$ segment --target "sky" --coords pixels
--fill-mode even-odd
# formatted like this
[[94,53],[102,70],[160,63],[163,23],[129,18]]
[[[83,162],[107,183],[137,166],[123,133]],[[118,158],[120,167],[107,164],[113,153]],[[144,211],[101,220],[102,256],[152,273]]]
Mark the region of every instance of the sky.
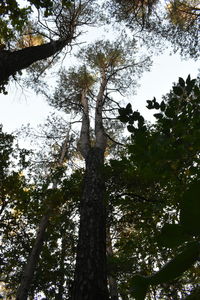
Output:
[[[127,97],[127,103],[131,102],[134,110],[139,110],[147,120],[151,121],[155,120],[152,116],[154,112],[150,111],[146,108],[146,100],[150,100],[155,96],[159,103],[162,97],[162,96],[169,92],[172,87],[172,83],[177,82],[179,77],[186,78],[189,73],[193,79],[198,75],[198,69],[200,66],[199,61],[189,60],[184,60],[177,54],[169,55],[170,50],[166,49],[162,55],[156,56],[153,59],[154,61],[152,66],[150,72],[144,72],[142,77],[138,82],[140,86],[136,88],[136,94],[132,96]],[[23,125],[30,123],[31,127],[35,127],[44,122],[47,116],[54,111],[48,104],[44,97],[45,96],[37,95],[32,90],[20,87],[20,85],[16,83],[11,83],[8,88],[8,95],[0,94],[0,123],[2,123],[4,131],[11,132],[19,128]],[[110,37],[112,40],[115,36],[116,32],[111,30],[107,32],[104,27],[100,28],[90,27],[88,32],[80,36],[80,43],[91,42],[99,38],[105,38]],[[67,65],[76,61],[69,53],[66,58]]]
[[[150,72],[145,72],[139,82],[140,86],[136,89],[136,95],[127,97],[127,103],[131,102],[134,110],[139,110],[148,121],[153,121],[152,112],[146,109],[146,100],[150,100],[155,96],[159,103],[162,96],[169,92],[173,82],[177,82],[179,77],[186,78],[189,73],[193,79],[198,75],[199,62],[192,60],[182,60],[178,54],[170,56],[167,52],[159,56],[156,56]],[[11,132],[20,127],[29,123],[32,127],[37,127],[38,124],[43,123],[45,119],[53,110],[47,103],[44,97],[37,95],[31,90],[23,89],[18,84],[11,84],[8,89],[8,95],[0,94],[0,123],[2,123],[5,131]]]

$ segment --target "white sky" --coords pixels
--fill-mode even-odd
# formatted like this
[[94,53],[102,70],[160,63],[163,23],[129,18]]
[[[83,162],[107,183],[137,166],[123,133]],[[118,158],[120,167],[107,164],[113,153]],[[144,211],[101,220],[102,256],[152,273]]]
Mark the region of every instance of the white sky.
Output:
[[[169,92],[173,82],[177,82],[179,77],[186,78],[189,73],[193,79],[198,75],[198,69],[200,66],[199,62],[195,62],[194,60],[181,60],[180,55],[169,55],[169,50],[165,53],[154,57],[154,61],[150,72],[145,72],[139,82],[140,86],[136,91],[137,94],[127,98],[127,103],[131,102],[134,110],[139,110],[147,120],[155,120],[152,116],[153,112],[148,110],[146,107],[146,100],[150,100],[155,96],[159,102],[162,96]],[[0,94],[0,123],[2,123],[4,131],[11,132],[29,123],[32,127],[36,127],[39,124],[43,123],[46,118],[53,109],[49,106],[44,98],[39,95],[35,95],[33,91],[29,90],[22,90],[18,84],[10,84],[7,95]],[[106,26],[101,28],[91,27],[86,33],[81,36],[79,41],[88,43],[100,38],[109,38],[113,39],[117,31],[105,31]],[[77,60],[68,54],[65,60],[67,65],[73,64]]]
[[[151,100],[155,96],[159,102],[161,99],[162,95],[166,94],[172,86],[172,82],[177,82],[179,76],[185,78],[190,74],[192,78],[196,77],[198,73],[199,63],[192,60],[184,61],[177,55],[168,56],[170,54],[163,54],[163,55],[155,57],[153,65],[150,72],[144,73],[142,78],[140,81],[140,86],[137,90],[137,94],[127,99],[127,101],[132,103],[134,110],[138,110],[149,120],[153,120],[152,116],[152,112],[145,108],[147,99]],[[14,84],[9,87],[9,93],[5,96],[0,93],[0,123],[2,123],[5,131],[10,132],[28,123],[35,127],[37,124],[42,123],[50,112],[53,111],[42,96],[35,95],[32,91],[23,90],[19,87],[16,88]]]

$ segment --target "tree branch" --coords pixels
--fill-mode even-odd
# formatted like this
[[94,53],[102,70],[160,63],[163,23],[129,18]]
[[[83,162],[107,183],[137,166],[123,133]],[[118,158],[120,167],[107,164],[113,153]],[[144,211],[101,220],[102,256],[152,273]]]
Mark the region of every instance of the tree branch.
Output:
[[107,133],[104,134],[114,143],[121,146],[126,147],[126,145],[116,141],[110,137]]
[[45,59],[53,55],[62,50],[65,46],[71,42],[71,37],[67,39],[59,39],[59,40],[48,43],[38,46],[33,46],[29,47],[19,50],[11,52],[6,50],[0,51],[0,82],[4,82],[4,81],[8,80],[9,76],[13,75],[17,72],[28,67],[33,63],[40,60]]

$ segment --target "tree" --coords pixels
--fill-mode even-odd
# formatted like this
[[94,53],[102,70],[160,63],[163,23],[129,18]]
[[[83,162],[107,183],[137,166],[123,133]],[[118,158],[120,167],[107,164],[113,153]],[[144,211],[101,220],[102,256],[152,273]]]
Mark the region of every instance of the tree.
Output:
[[[87,48],[80,51],[82,59],[84,59],[85,65],[77,70],[72,68],[67,72],[62,72],[60,83],[55,92],[54,97],[48,97],[52,105],[68,112],[73,108],[78,112],[82,111],[82,122],[79,141],[78,148],[85,161],[86,167],[82,195],[80,203],[80,223],[75,274],[72,299],[108,299],[106,261],[106,204],[104,199],[105,187],[103,172],[105,151],[108,145],[106,129],[103,122],[103,113],[110,107],[112,111],[115,102],[109,94],[118,90],[123,93],[130,85],[132,80],[131,75],[139,70],[141,71],[149,66],[149,60],[145,59],[137,63],[132,55],[128,50],[132,42],[122,40],[112,43],[109,41],[99,41]],[[94,136],[91,135],[90,120],[90,111],[94,105]],[[122,78],[123,73],[126,73],[126,77]]]
[[[82,67],[62,71],[59,85],[52,97],[47,95],[51,105],[68,113],[73,110],[77,116],[81,114],[81,127],[78,148],[84,159],[86,166],[83,188],[80,204],[80,225],[75,274],[72,299],[108,299],[107,278],[118,279],[120,296],[126,299],[129,295],[144,298],[148,285],[165,284],[166,278],[160,277],[163,269],[151,276],[155,265],[160,268],[169,258],[180,259],[177,253],[183,254],[181,262],[190,256],[191,260],[189,265],[183,265],[179,273],[169,275],[168,271],[175,264],[172,260],[165,269],[168,279],[175,279],[195,261],[198,252],[196,240],[192,254],[189,240],[185,251],[180,244],[177,249],[161,249],[154,245],[155,224],[159,224],[166,234],[166,218],[171,221],[168,234],[174,227],[179,234],[180,226],[171,227],[177,220],[187,228],[186,216],[178,218],[179,202],[176,198],[178,194],[182,195],[189,188],[194,177],[199,178],[199,144],[196,131],[200,126],[195,112],[199,89],[189,77],[185,82],[182,78],[169,96],[169,103],[157,103],[156,99],[148,102],[148,107],[162,110],[156,115],[157,121],[156,126],[148,127],[139,112],[133,112],[130,104],[119,110],[121,122],[129,122],[128,130],[133,134],[132,144],[119,162],[111,161],[106,174],[104,163],[105,157],[109,152],[109,140],[114,142],[108,127],[116,128],[116,119],[113,113],[120,105],[114,93],[124,94],[134,84],[133,77],[150,66],[150,59],[144,58],[137,63],[133,55],[138,55],[135,51],[135,39],[130,43],[126,36],[113,43],[100,41],[83,50],[77,55],[82,57],[83,63]],[[70,215],[57,207],[64,201],[63,194],[64,185],[55,186],[61,180],[59,176],[52,176],[46,183],[44,178],[40,179],[40,189],[26,183],[25,176],[16,175],[13,182],[17,183],[19,195],[11,194],[13,198],[17,198],[15,207],[17,214],[12,215],[9,204],[9,193],[4,194],[1,200],[8,207],[5,211],[12,219],[6,218],[9,224],[7,232],[17,249],[7,243],[4,249],[4,270],[9,275],[15,273],[18,282],[21,275],[21,268],[13,271],[6,267],[6,251],[14,255],[20,266],[20,259],[28,262],[17,297],[26,300],[31,279],[34,283],[28,294],[33,296],[36,291],[44,290],[47,298],[63,298],[63,285],[68,286],[64,272],[66,264],[65,255],[74,256],[72,248],[66,255],[65,247],[66,237],[64,232],[67,224],[71,224]],[[37,61],[58,53],[66,44],[71,42],[78,33],[76,27],[91,22],[89,1],[69,3],[65,1],[56,5],[57,1],[28,1],[33,5],[44,8],[40,11],[49,23],[52,19],[56,25],[56,30],[49,24],[43,31],[34,24],[27,23],[28,27],[18,39],[10,42],[11,36],[7,40],[7,49],[0,50],[0,68],[5,71],[1,78],[4,85],[9,76]],[[165,15],[168,21],[164,24],[155,17],[157,1],[146,1],[115,1],[121,4],[125,2],[130,5],[118,7],[122,10],[127,7],[126,17],[134,17],[129,27],[141,26],[145,33],[154,32],[163,37],[170,30],[176,35],[180,32],[184,38],[189,36],[194,43],[190,54],[198,56],[196,33],[198,16],[198,7],[185,6],[185,2],[171,2]],[[118,256],[116,261],[111,249],[110,254],[109,273],[106,264],[106,217],[109,221],[107,232],[116,232],[120,243],[114,245]],[[11,22],[17,17],[12,14],[12,6],[8,0],[3,10],[4,17],[3,21],[6,25],[6,14],[11,12]],[[58,276],[58,281],[45,274],[44,268],[50,265]],[[27,18],[29,10],[20,10],[16,0],[13,5],[21,18]],[[40,274],[36,279],[33,275],[40,255],[46,259],[37,267]],[[110,191],[112,201],[106,213],[107,202],[106,191]],[[14,22],[13,32],[22,32],[23,26]],[[161,298],[167,288],[161,288],[153,292]],[[42,219],[39,236],[34,235],[41,216]],[[141,276],[133,278],[133,271],[144,271]],[[105,188],[105,177],[111,172],[113,181],[109,179]],[[45,230],[50,239],[43,244]],[[60,214],[58,217],[51,215],[57,208]],[[48,230],[47,224],[50,217],[53,221]],[[50,232],[53,226],[57,229],[54,235]],[[118,170],[117,177],[113,175],[112,170]],[[55,188],[48,188],[51,180]],[[194,98],[193,106],[187,104]],[[58,252],[54,250],[60,241]],[[170,215],[169,208],[176,211]],[[59,272],[55,266],[59,261]],[[45,279],[43,285],[38,279]],[[132,266],[141,264],[137,269]],[[51,206],[56,201],[56,208]],[[173,280],[174,287],[179,287]],[[50,262],[51,251],[53,262]],[[61,155],[56,152],[56,158]],[[116,218],[111,215],[116,212]],[[62,221],[66,216],[67,222]],[[184,126],[187,119],[188,126]],[[136,254],[132,257],[134,249]],[[61,228],[57,222],[61,222]]]
[[138,26],[142,29],[145,41],[152,45],[152,41],[155,45],[155,40],[157,40],[159,46],[164,41],[170,41],[175,52],[179,50],[183,56],[197,58],[199,55],[199,27],[198,27],[200,15],[200,2],[195,0],[177,0],[161,1],[153,0],[149,1],[143,0],[134,1],[124,0],[115,0],[109,3],[111,13],[116,17],[118,22],[124,22],[134,32]]
[[[2,267],[2,274],[6,274],[1,279],[5,284],[7,288],[11,289],[13,295],[20,282],[17,298],[22,299],[27,299],[27,296],[33,295],[40,291],[41,285],[34,278],[34,274],[38,266],[39,257],[42,252],[43,257],[49,251],[53,251],[53,246],[50,250],[47,246],[41,251],[48,229],[50,235],[52,223],[56,226],[66,227],[62,219],[67,216],[69,220],[65,220],[66,226],[69,225],[65,232],[59,227],[53,236],[48,239],[50,244],[54,245],[59,238],[66,240],[65,236],[70,235],[71,227],[73,223],[70,219],[71,215],[68,206],[71,200],[69,190],[67,186],[68,180],[65,180],[65,185],[61,183],[63,175],[66,167],[64,162],[70,157],[72,138],[67,132],[65,123],[65,134],[63,143],[55,145],[54,149],[49,150],[41,156],[41,152],[36,158],[37,170],[29,164],[28,176],[19,175],[20,182],[18,179],[17,173],[11,182],[12,176],[8,179],[0,182],[3,184],[2,189],[6,194],[4,202],[9,204],[2,206],[2,219],[1,225],[5,234],[2,234],[3,244],[1,256],[3,264]],[[57,251],[59,255],[56,259],[60,266],[59,278],[61,282],[56,281],[56,289],[61,290],[62,283],[66,276],[63,272],[62,267],[65,257],[65,253],[69,252],[63,246],[61,252]],[[48,294],[49,284],[52,283],[52,279],[44,276],[44,271],[40,263],[41,273],[38,278],[43,278],[42,291]],[[46,125],[48,128],[48,140],[45,144],[50,144],[52,149],[52,143],[54,136],[58,134],[50,130],[49,126],[52,120],[49,119]],[[10,190],[9,195],[7,191],[9,187],[7,182],[10,182],[13,186]],[[55,220],[62,220],[61,224],[56,223]],[[55,295],[57,298],[60,292],[55,291]],[[45,260],[46,266],[52,263]],[[58,270],[58,266],[50,266],[54,268]],[[56,122],[55,117],[53,123],[55,127]],[[6,148],[2,143],[2,150]],[[40,231],[36,232],[38,226]],[[56,217],[56,212],[60,213]],[[58,125],[61,126],[59,119]],[[61,142],[61,136],[58,141]]]
[[[4,133],[1,125],[0,132],[0,148],[1,162],[0,167],[1,171],[0,182],[0,196],[1,212],[0,216],[1,228],[1,239],[2,243],[1,252],[1,281],[7,283],[7,279],[9,282],[9,276],[4,272],[5,270],[4,268],[9,258],[4,256],[4,250],[8,250],[11,243],[17,239],[17,230],[23,228],[24,224],[23,218],[21,218],[20,209],[23,205],[23,203],[27,203],[29,197],[28,188],[28,184],[24,177],[22,172],[26,169],[27,165],[27,156],[30,152],[24,149],[19,149],[14,142],[14,136],[9,134]],[[20,250],[13,249],[13,255],[12,259],[13,261],[20,256],[21,252]],[[9,239],[9,244],[5,243],[6,239]]]
[[[39,258],[45,235],[45,233],[48,223],[50,216],[52,213],[52,203],[47,207],[46,211],[43,216],[39,225],[39,226],[36,239],[29,256],[27,264],[25,267],[24,271],[19,288],[18,289],[16,299],[20,300],[27,299],[29,290],[33,277]],[[64,141],[62,149],[61,148],[60,158],[57,163],[57,168],[62,167],[64,160],[65,159],[69,141],[67,137],[65,141]],[[56,191],[57,189],[58,182],[54,179],[52,188],[52,192],[49,196],[49,198],[53,198],[57,200],[59,202],[62,197],[59,193],[59,192]]]
[[[125,109],[119,109],[121,121],[129,123],[128,129],[132,134],[132,138],[133,142],[129,149],[130,156],[133,163],[133,173],[138,172],[146,181],[153,180],[163,196],[165,200],[162,205],[164,209],[162,218],[158,221],[161,225],[161,232],[156,234],[158,238],[158,252],[162,247],[175,249],[174,258],[152,275],[140,276],[136,276],[132,282],[133,294],[138,299],[144,299],[149,285],[156,285],[169,282],[174,280],[190,269],[193,264],[197,261],[199,254],[199,189],[199,119],[197,115],[199,110],[199,84],[198,80],[191,80],[189,75],[185,82],[181,77],[178,84],[174,86],[172,91],[159,104],[155,98],[147,101],[149,109],[156,109],[160,111],[154,115],[157,120],[156,124],[150,128],[145,124],[144,119],[139,112],[134,112],[129,104]],[[170,209],[174,209],[175,213],[174,218],[172,212],[165,220],[165,214]],[[191,284],[191,280],[186,280],[187,284]]]
[[[2,21],[4,26],[0,36],[5,44],[5,48],[10,47],[15,49],[7,50],[1,49],[0,54],[0,67],[1,71],[0,76],[1,88],[5,93],[5,88],[4,86],[8,81],[9,76],[14,75],[18,72],[28,67],[33,63],[55,55],[61,51],[66,45],[70,45],[79,33],[78,32],[78,27],[92,22],[92,5],[88,3],[88,1],[83,2],[81,1],[75,1],[72,3],[69,1],[48,1],[46,4],[41,1],[30,1],[38,10],[38,20],[39,27],[27,20],[31,10],[31,7],[21,9],[15,0],[11,5],[9,1],[2,4],[1,11],[3,17]],[[26,26],[31,24],[30,31],[25,35],[33,36],[40,35],[44,36],[45,41],[49,41],[41,45],[26,47],[20,50],[16,49],[19,39],[16,44],[15,34],[18,33],[23,37],[26,27],[22,26],[24,21]],[[9,14],[11,17],[10,23],[6,20]],[[54,29],[52,26],[53,23]]]
[[[58,188],[60,180],[61,175],[62,176],[65,169],[64,164],[66,157],[69,157],[69,151],[72,138],[70,135],[71,133],[65,129],[65,137],[62,143],[61,147],[57,147],[59,148],[58,152],[54,158],[52,165],[52,169],[49,170],[50,175],[47,175],[46,183],[47,187],[52,183],[52,188],[47,190],[45,195],[46,199],[46,207],[42,215],[35,241],[30,252],[26,265],[25,265],[19,288],[18,287],[16,299],[27,299],[29,291],[39,259],[40,254],[41,252],[45,237],[45,233],[47,229],[50,218],[55,211],[56,207],[63,202],[63,196],[62,192]],[[55,175],[50,174],[53,172]],[[54,121],[55,124],[55,118]],[[63,249],[64,252],[64,246]]]

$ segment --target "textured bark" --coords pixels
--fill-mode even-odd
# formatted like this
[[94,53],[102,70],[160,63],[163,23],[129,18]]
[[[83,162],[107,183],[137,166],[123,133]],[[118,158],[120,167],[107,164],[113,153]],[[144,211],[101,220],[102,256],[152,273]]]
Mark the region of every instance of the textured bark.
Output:
[[17,71],[19,71],[28,67],[33,63],[40,60],[45,59],[55,54],[59,51],[63,49],[65,46],[71,42],[71,37],[68,39],[63,39],[51,42],[43,45],[37,46],[29,47],[19,50],[11,52],[6,50],[0,51],[0,82],[5,82],[3,81],[9,80],[8,79],[10,75],[14,75]]
[[87,96],[87,89],[83,91],[81,97],[81,102],[83,110],[82,123],[80,137],[79,145],[79,149],[83,157],[86,158],[90,148],[90,125],[89,114],[89,110]]
[[108,300],[106,260],[106,217],[104,197],[104,181],[102,173],[104,164],[104,154],[106,146],[106,139],[102,119],[102,112],[104,96],[104,92],[107,84],[105,73],[104,71],[102,74],[100,89],[96,99],[95,120],[95,147],[91,148],[89,137],[89,116],[88,105],[86,96],[87,90],[82,95],[83,117],[80,138],[80,151],[84,158],[85,159],[86,167],[83,192],[80,207],[80,215],[79,238],[77,250],[77,255],[72,300]]
[[26,266],[22,277],[20,286],[17,292],[16,300],[26,300],[28,296],[28,292],[31,284],[34,273],[39,257],[42,247],[45,235],[45,232],[48,224],[49,216],[48,214],[47,214],[43,216],[39,226],[39,229],[36,240],[33,247]]
[[86,169],[83,193],[80,205],[80,217],[79,240],[77,250],[77,257],[72,300],[108,300],[107,280],[106,263],[106,216],[104,198],[103,200],[104,192],[104,181],[102,173],[104,158],[104,151],[95,147],[90,149],[86,158]]
[[107,85],[107,81],[105,72],[102,69],[101,79],[101,83],[98,95],[97,96],[96,104],[95,117],[95,130],[96,144],[95,142],[96,147],[102,149],[104,152],[107,145],[107,139],[104,130],[102,119],[102,113],[104,102],[104,93]]

